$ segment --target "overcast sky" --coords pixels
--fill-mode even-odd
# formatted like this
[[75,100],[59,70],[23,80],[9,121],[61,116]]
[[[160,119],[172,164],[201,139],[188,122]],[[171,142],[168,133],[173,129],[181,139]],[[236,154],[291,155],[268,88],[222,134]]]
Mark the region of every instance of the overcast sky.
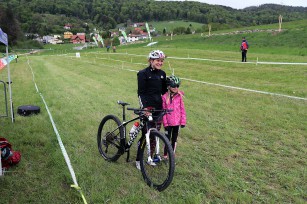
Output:
[[307,0],[191,0],[193,1],[197,1],[205,3],[210,4],[222,5],[227,6],[238,9],[242,9],[246,7],[253,6],[259,6],[259,5],[271,3],[276,4],[291,6],[300,6],[307,7]]

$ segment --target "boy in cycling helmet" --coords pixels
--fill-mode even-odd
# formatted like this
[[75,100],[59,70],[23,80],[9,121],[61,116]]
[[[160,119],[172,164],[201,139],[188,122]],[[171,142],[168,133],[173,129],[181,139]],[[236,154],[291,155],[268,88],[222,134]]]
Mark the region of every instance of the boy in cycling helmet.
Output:
[[[163,120],[163,125],[165,129],[166,133],[165,133],[171,144],[175,153],[179,128],[184,128],[186,124],[186,113],[183,99],[184,93],[183,91],[179,90],[179,87],[181,82],[180,78],[177,77],[173,75],[168,77],[167,78],[166,82],[167,84],[168,92],[163,95],[162,97],[163,103],[162,102],[163,109],[172,109],[173,111],[168,114],[164,115]],[[167,158],[166,148],[165,150],[164,148],[164,157]]]
[[[162,110],[162,95],[167,92],[166,79],[166,73],[162,69],[163,64],[166,57],[162,51],[158,50],[154,50],[149,53],[148,59],[149,65],[145,68],[137,73],[138,88],[137,93],[139,99],[140,107],[144,109],[149,109],[153,108],[158,110]],[[140,170],[140,145],[141,141],[145,138],[146,129],[151,127],[145,127],[142,131],[142,136],[138,142],[138,148],[136,160],[136,167]],[[158,131],[161,127],[161,123],[158,123],[157,127]],[[148,124],[154,126],[154,122],[153,124]],[[155,115],[152,116],[155,117]]]

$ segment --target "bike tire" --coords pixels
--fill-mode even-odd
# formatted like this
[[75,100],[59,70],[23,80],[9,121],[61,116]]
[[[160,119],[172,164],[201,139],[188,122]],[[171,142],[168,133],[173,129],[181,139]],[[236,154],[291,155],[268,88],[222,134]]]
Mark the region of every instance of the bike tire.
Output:
[[122,138],[124,138],[124,133],[123,126],[121,126],[121,121],[116,116],[112,115],[106,115],[102,120],[99,126],[97,136],[97,140],[98,148],[99,152],[104,159],[108,161],[116,161],[122,154],[122,145],[121,147]]
[[[150,140],[157,140],[154,138],[159,138],[159,142],[160,152],[162,160],[157,162],[155,166],[151,165],[147,163],[147,153],[146,140],[144,139],[141,144],[140,164],[143,177],[148,186],[152,187],[158,191],[162,191],[166,189],[171,183],[173,179],[175,167],[175,159],[173,150],[171,145],[169,141],[166,136],[155,130],[152,130],[150,134]],[[168,159],[163,158],[164,146],[167,150]],[[151,145],[151,152],[155,152],[157,148]],[[154,157],[153,155],[150,156]]]

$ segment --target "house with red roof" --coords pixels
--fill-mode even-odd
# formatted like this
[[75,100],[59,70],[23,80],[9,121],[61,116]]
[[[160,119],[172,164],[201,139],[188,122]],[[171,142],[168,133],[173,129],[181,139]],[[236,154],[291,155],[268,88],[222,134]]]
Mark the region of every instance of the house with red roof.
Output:
[[87,42],[86,41],[86,38],[85,33],[77,33],[76,35],[72,35],[71,38],[70,42],[74,44],[78,44]]

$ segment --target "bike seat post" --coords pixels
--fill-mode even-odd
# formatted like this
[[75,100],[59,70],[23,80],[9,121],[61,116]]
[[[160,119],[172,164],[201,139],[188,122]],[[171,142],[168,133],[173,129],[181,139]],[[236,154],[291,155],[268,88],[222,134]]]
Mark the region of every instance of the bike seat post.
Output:
[[124,123],[126,119],[125,110],[125,104],[122,105],[123,111],[123,121]]

